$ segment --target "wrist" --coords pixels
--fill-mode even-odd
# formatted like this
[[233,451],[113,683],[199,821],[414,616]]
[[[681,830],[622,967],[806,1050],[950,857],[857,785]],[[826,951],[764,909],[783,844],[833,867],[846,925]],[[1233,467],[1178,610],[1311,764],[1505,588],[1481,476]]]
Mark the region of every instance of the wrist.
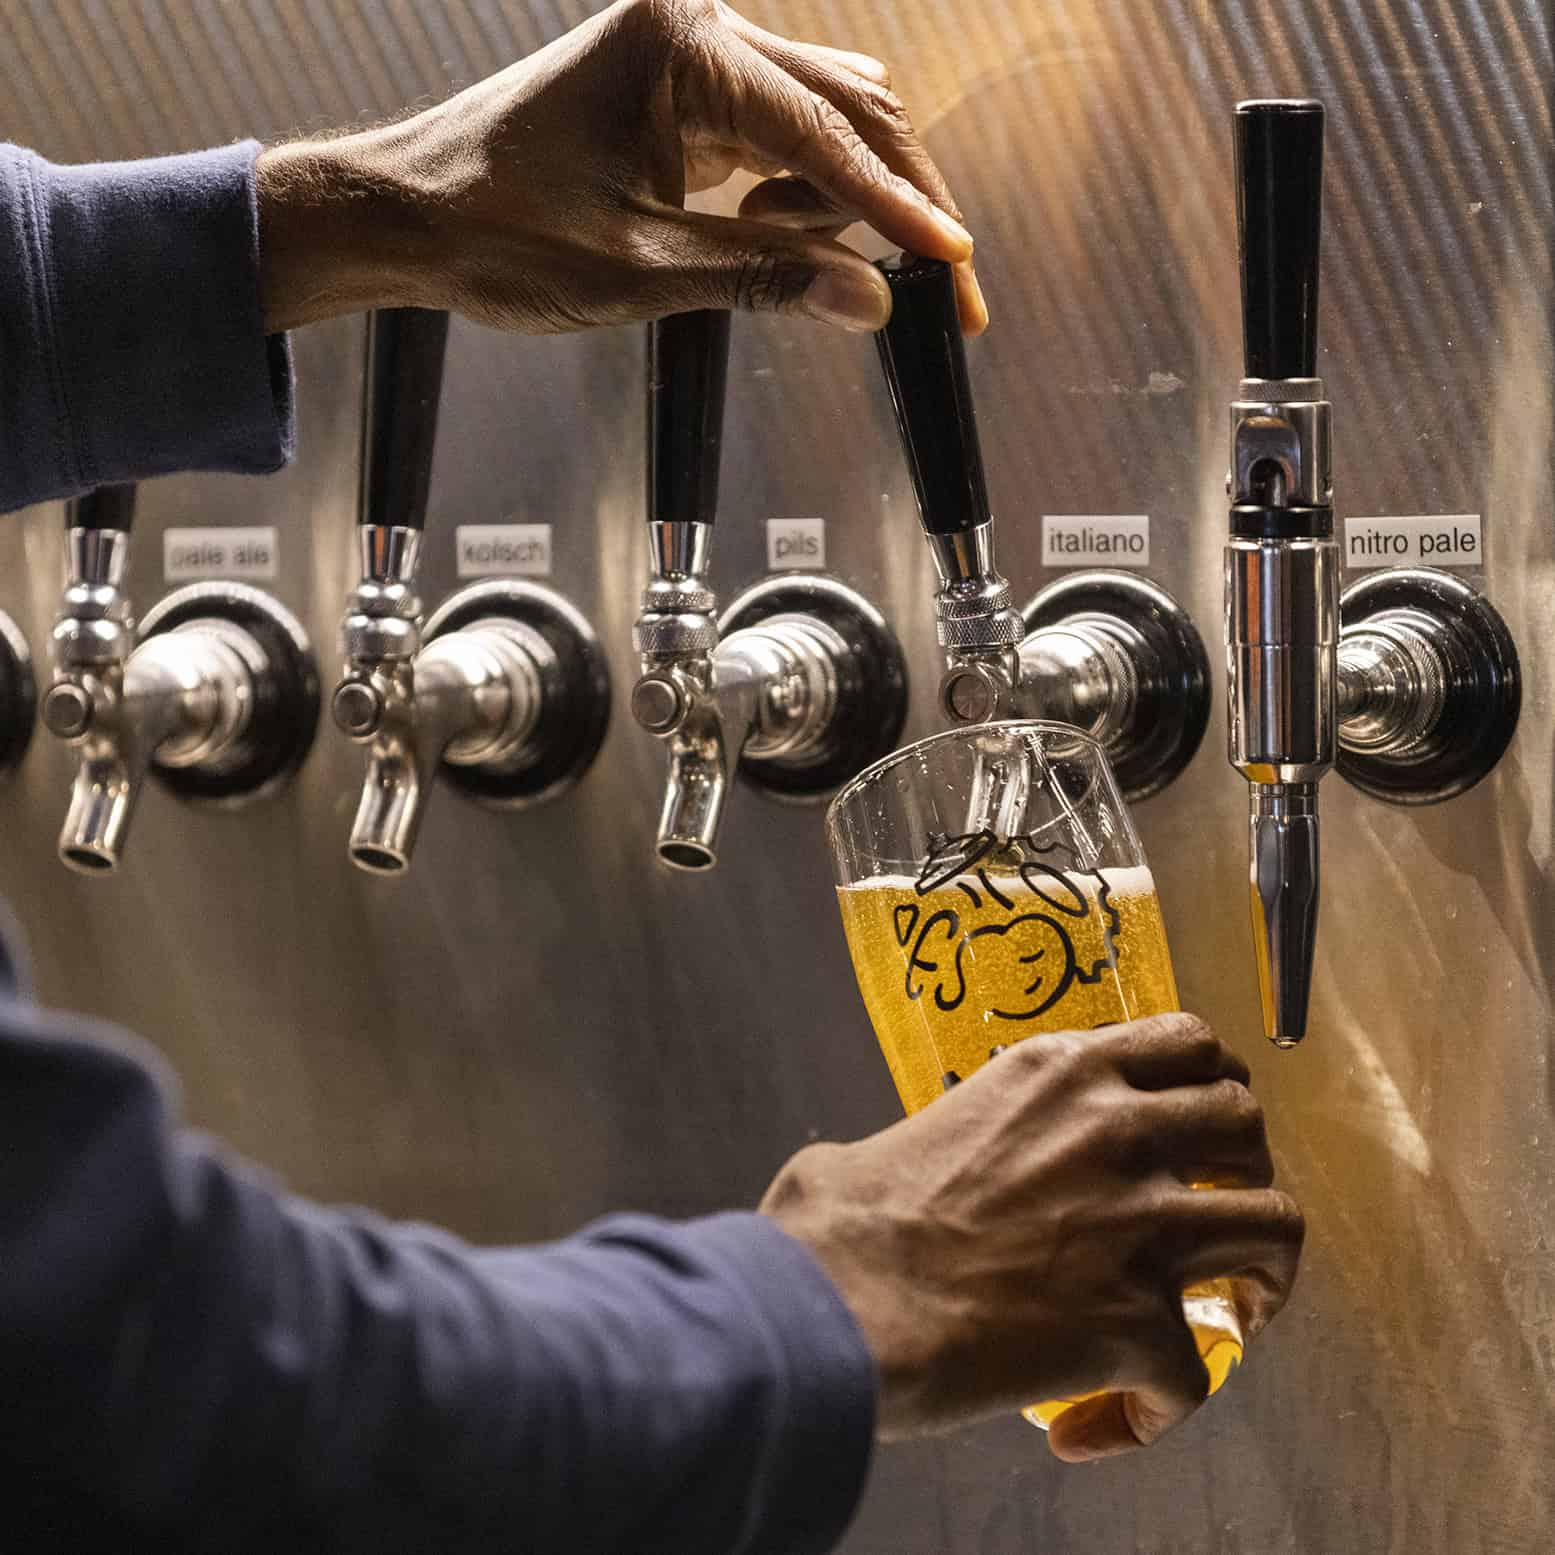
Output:
[[270,333],[378,307],[448,306],[439,281],[444,271],[437,259],[434,224],[416,190],[398,174],[395,157],[386,154],[375,131],[328,140],[287,143],[261,151],[255,170],[260,242],[260,288],[264,327]]
[[830,1279],[849,1310],[875,1362],[878,1385],[877,1426],[883,1438],[908,1434],[922,1419],[921,1391],[930,1363],[931,1303],[927,1290],[910,1288],[907,1250],[876,1247],[883,1217],[878,1193],[865,1191],[861,1204],[835,1181],[835,1172],[850,1147],[819,1143],[802,1150],[779,1171],[758,1209],[807,1250]]

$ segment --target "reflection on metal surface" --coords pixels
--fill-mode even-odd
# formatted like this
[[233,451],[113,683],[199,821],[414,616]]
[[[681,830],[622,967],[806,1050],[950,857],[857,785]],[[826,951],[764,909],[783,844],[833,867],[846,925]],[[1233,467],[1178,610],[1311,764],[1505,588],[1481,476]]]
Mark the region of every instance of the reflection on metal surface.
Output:
[[[1328,783],[1326,891],[1307,1046],[1294,1061],[1266,1051],[1248,968],[1246,803],[1212,735],[1176,784],[1139,808],[1184,993],[1250,1061],[1283,1175],[1310,1216],[1306,1264],[1292,1305],[1208,1408],[1150,1451],[1074,1473],[1035,1453],[1020,1422],[881,1450],[847,1555],[1273,1555],[1542,1555],[1555,1541],[1555,892],[1555,547],[1552,130],[1549,14],[1524,0],[960,0],[747,0],[757,23],[887,57],[973,227],[994,328],[969,351],[1003,571],[1041,584],[1039,512],[1152,513],[1152,573],[1206,630],[1220,617],[1226,391],[1240,376],[1228,109],[1252,94],[1311,93],[1330,105],[1322,376],[1336,405],[1333,462],[1348,513],[1483,513],[1486,568],[1469,575],[1504,615],[1523,657],[1525,716],[1503,762],[1452,805],[1405,810]],[[444,1221],[485,1241],[552,1235],[623,1204],[680,1214],[754,1200],[783,1156],[812,1135],[852,1138],[897,1114],[826,895],[827,863],[814,810],[753,803],[727,832],[713,877],[687,882],[648,857],[663,772],[656,744],[625,725],[558,805],[516,815],[434,805],[413,891],[381,892],[340,859],[361,771],[347,742],[325,739],[276,803],[237,814],[149,804],[137,819],[136,866],[100,892],[60,872],[52,854],[67,753],[40,739],[8,785],[0,886],[27,920],[44,995],[127,1022],[169,1053],[195,1119],[281,1171],[297,1190]],[[6,135],[64,159],[139,154],[381,113],[499,66],[588,7],[285,0],[272,6],[19,0],[0,9]],[[456,587],[453,551],[435,538],[476,511],[556,521],[555,583],[595,622],[620,685],[638,672],[629,637],[641,582],[641,333],[517,343],[455,321],[421,586],[435,600]],[[727,513],[827,515],[829,566],[875,601],[920,667],[936,657],[930,558],[907,544],[913,503],[870,347],[790,320],[750,320],[734,342],[723,485]],[[209,519],[284,525],[278,593],[318,642],[331,642],[351,583],[361,325],[342,322],[298,334],[301,460],[273,480],[183,476],[162,481],[127,582],[153,598],[160,526]],[[0,522],[0,607],[41,644],[57,598],[58,508]],[[726,524],[710,576],[726,599],[766,567],[759,523]],[[906,734],[938,728],[933,685],[923,679]],[[581,979],[565,969],[603,921],[609,940]],[[213,899],[189,884],[208,871],[253,887]]]

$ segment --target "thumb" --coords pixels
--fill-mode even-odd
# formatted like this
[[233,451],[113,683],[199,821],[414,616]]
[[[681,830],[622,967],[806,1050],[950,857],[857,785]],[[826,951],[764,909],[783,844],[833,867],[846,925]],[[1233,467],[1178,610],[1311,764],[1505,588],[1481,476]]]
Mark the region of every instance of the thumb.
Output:
[[840,243],[799,231],[786,230],[760,221],[672,209],[663,214],[669,229],[656,257],[654,294],[665,299],[664,312],[722,308],[806,316],[856,332],[878,331],[891,316],[891,294],[877,268]]

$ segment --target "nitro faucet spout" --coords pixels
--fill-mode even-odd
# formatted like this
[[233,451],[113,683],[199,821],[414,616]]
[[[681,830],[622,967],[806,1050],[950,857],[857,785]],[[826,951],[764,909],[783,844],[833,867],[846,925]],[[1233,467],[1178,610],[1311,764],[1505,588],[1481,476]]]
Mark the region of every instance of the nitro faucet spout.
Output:
[[1305,1034],[1311,985],[1319,894],[1319,825],[1316,783],[1251,785],[1250,842],[1251,904],[1265,1035],[1279,1048],[1293,1048]]

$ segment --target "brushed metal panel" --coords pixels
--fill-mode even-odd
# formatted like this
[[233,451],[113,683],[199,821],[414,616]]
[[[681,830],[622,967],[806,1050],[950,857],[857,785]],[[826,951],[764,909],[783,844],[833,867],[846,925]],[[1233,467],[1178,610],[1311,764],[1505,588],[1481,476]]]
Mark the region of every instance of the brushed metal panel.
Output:
[[[854,1555],[1023,1555],[1040,1549],[1159,1555],[1536,1555],[1555,1542],[1555,1046],[1551,738],[1555,669],[1555,370],[1550,17],[1539,0],[921,0],[761,0],[744,9],[766,26],[884,54],[968,210],[997,327],[972,353],[1004,568],[1021,586],[1038,586],[1039,512],[1151,512],[1156,575],[1218,633],[1225,403],[1239,371],[1228,108],[1242,95],[1314,93],[1330,104],[1322,367],[1334,404],[1341,513],[1483,512],[1487,588],[1517,634],[1527,680],[1522,730],[1498,773],[1440,811],[1396,812],[1328,780],[1326,889],[1312,1037],[1292,1056],[1263,1049],[1246,931],[1242,782],[1225,766],[1219,722],[1187,775],[1139,813],[1170,920],[1183,991],[1251,1060],[1285,1174],[1310,1211],[1310,1251],[1295,1302],[1221,1398],[1151,1454],[1068,1472],[1018,1420],[884,1452],[847,1549]],[[650,859],[662,753],[624,715],[640,558],[641,340],[637,330],[519,341],[456,324],[430,506],[428,601],[453,585],[452,525],[511,517],[556,525],[556,578],[610,643],[619,705],[598,765],[576,792],[545,810],[498,816],[441,792],[406,881],[358,876],[343,858],[360,758],[326,727],[297,786],[267,808],[212,815],[148,794],[122,878],[79,881],[53,862],[68,762],[41,738],[8,792],[0,885],[26,918],[47,997],[120,1020],[156,1043],[184,1078],[190,1115],[310,1193],[438,1219],[481,1239],[550,1236],[613,1207],[686,1213],[754,1199],[783,1155],[810,1137],[856,1135],[896,1115],[835,924],[816,812],[736,794],[721,868],[706,881],[663,875]],[[385,113],[498,67],[596,8],[534,0],[243,0],[14,0],[0,11],[5,133],[61,159],[135,155]],[[826,516],[831,562],[897,622],[917,677],[910,734],[928,730],[934,669],[929,576],[869,344],[797,324],[742,321],[736,332],[716,581],[727,594],[764,566],[762,518]],[[271,481],[175,477],[146,487],[133,581],[150,603],[167,523],[265,521],[282,529],[281,597],[307,621],[327,668],[349,572],[361,326],[348,320],[297,336],[303,443],[297,466]],[[0,524],[0,602],[43,644],[57,587],[57,505]]]

